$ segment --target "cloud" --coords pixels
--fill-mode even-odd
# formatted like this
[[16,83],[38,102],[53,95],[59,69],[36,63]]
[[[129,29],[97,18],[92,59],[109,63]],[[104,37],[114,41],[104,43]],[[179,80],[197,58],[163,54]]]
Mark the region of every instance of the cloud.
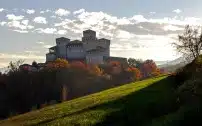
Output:
[[150,12],[150,14],[156,14],[156,12]]
[[44,12],[50,12],[52,11],[48,9]]
[[39,54],[41,52],[39,51],[27,50],[25,51],[24,52],[30,55],[31,54]]
[[40,15],[41,14],[47,13],[52,11],[48,9],[46,10],[44,10],[40,11]]
[[135,21],[135,23],[144,22],[148,21],[147,20],[143,15],[135,15],[131,18],[130,19],[131,21]]
[[5,53],[4,55],[4,53],[0,53],[0,59],[45,59],[45,56],[31,55],[25,55],[19,54],[20,55],[12,54]]
[[123,40],[128,39],[126,40],[133,38],[134,36],[134,35],[126,31],[120,30],[118,30],[117,33],[116,37],[120,39],[125,39]]
[[38,42],[35,43],[42,45],[45,44],[44,42],[40,41]]
[[63,35],[67,33],[67,31],[65,30],[60,30],[56,32],[58,33],[56,34]]
[[[50,17],[42,17],[45,21],[37,21],[43,24],[46,24],[48,19],[45,18],[57,18],[49,22],[49,28],[35,26],[34,32],[41,34],[51,34],[51,36],[68,35],[69,38],[74,39],[81,39],[83,30],[91,29],[96,31],[98,38],[107,38],[111,40],[111,52],[112,56],[132,57],[136,57],[145,59],[148,58],[152,58],[156,60],[162,60],[166,58],[171,59],[173,58],[172,54],[173,52],[172,47],[168,46],[170,42],[174,42],[178,34],[182,32],[186,24],[195,25],[201,24],[202,18],[194,17],[184,17],[180,16],[170,17],[162,17],[158,18],[151,16],[155,12],[150,12],[151,15],[132,15],[129,17],[117,17],[101,11],[99,12],[89,12],[84,9],[80,9],[73,12],[73,18],[57,17],[64,14],[59,13],[55,15],[55,11],[51,11],[51,15],[47,15]],[[8,23],[17,32],[29,31],[28,26],[31,20],[29,19],[16,20],[17,22],[10,21],[10,22],[4,22],[3,25],[0,23],[3,26],[8,26]],[[34,43],[40,44],[36,47],[48,48],[52,46],[39,41]],[[42,11],[46,14],[46,9]]]
[[176,31],[180,30],[180,31],[184,29],[184,28],[171,25],[167,25],[162,28],[166,31],[170,31],[168,30],[172,31]]
[[0,25],[3,26],[7,24],[7,22],[3,21],[4,22],[0,22]]
[[16,16],[13,14],[8,14],[6,17],[10,20],[21,20],[25,17],[21,15],[20,16]]
[[34,14],[35,12],[35,10],[31,9],[29,9],[25,12],[28,14]]
[[180,9],[175,9],[177,10],[173,10],[173,12],[178,14],[182,12]]
[[4,8],[0,8],[0,12],[4,11]]
[[24,25],[28,25],[29,21],[30,20],[23,20],[20,22]]
[[53,47],[53,45],[44,45],[43,47],[47,49]]
[[13,30],[13,31],[21,33],[28,33],[28,31],[24,30]]
[[43,24],[47,24],[46,18],[44,17],[35,17],[33,21],[36,23]]
[[6,24],[10,27],[18,28],[22,30],[28,29],[32,29],[35,27],[33,26],[27,24],[26,25],[27,21],[25,21],[22,23],[19,21],[14,21],[16,20],[9,22]]
[[51,18],[56,18],[56,16],[54,15],[52,15]]
[[79,14],[85,12],[85,9],[80,9],[78,10],[73,12],[74,16],[76,14]]
[[73,21],[68,19],[65,19],[65,20],[59,23],[55,23],[54,26],[58,27],[59,26],[64,26],[68,24],[73,23]]
[[59,16],[66,16],[70,14],[70,11],[60,8],[59,9],[55,11],[55,14]]
[[45,11],[40,11],[41,14],[45,13]]
[[56,30],[58,29],[52,28],[44,28],[46,29],[40,28],[38,28],[33,31],[36,31],[38,33],[52,34],[53,34],[58,31]]

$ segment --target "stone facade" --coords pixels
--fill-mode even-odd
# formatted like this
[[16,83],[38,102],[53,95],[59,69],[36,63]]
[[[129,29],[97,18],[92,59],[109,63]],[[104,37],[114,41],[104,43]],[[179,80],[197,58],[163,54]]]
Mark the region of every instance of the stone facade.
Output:
[[46,54],[46,62],[53,61],[57,59],[57,58],[61,58],[65,59],[69,61],[75,60],[84,61],[88,64],[103,64],[106,62],[105,60],[109,61],[113,59],[116,61],[116,60],[120,61],[125,61],[126,58],[116,57],[110,57],[110,40],[104,38],[98,39],[96,36],[96,32],[91,30],[85,30],[87,31],[83,31],[83,36],[81,40],[75,40],[71,41],[70,39],[64,37],[58,38],[56,40],[56,46],[49,48],[49,53]]
[[58,58],[61,58],[69,60],[78,60],[82,59],[87,62],[85,63],[92,64],[100,64],[104,63],[104,58],[102,57],[110,57],[110,40],[104,38],[100,39],[97,39],[96,34],[96,32],[91,30],[85,30],[87,31],[83,31],[83,34],[82,41],[78,40],[75,40],[71,41],[70,39],[64,37],[58,38],[56,40],[56,46],[49,48],[49,53],[46,54],[46,61],[53,61]]

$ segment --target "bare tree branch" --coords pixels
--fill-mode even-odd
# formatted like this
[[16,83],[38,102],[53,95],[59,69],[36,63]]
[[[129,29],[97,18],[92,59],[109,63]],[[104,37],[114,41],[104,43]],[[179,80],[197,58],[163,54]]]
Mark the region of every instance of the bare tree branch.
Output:
[[199,32],[199,26],[198,28],[194,28],[188,25],[186,27],[185,25],[184,33],[182,35],[178,35],[178,42],[174,42],[173,44],[176,49],[177,49],[177,51],[181,53],[187,57],[189,57],[193,59],[199,56],[201,52],[202,48],[202,30],[201,28]]

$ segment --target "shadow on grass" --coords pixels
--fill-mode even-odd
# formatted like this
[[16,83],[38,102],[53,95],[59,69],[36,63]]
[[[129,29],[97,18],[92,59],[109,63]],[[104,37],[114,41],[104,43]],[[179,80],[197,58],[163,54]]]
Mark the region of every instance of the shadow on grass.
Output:
[[131,94],[120,99],[106,103],[95,107],[90,109],[100,109],[108,111],[108,110],[112,109],[119,110],[108,114],[100,123],[96,124],[96,126],[119,126],[126,125],[130,126],[135,125],[142,125],[147,124],[152,121],[152,119],[156,118],[177,110],[179,106],[178,105],[176,99],[176,98],[172,84],[174,83],[172,78],[170,77],[169,77],[155,83],[150,86],[138,91]]
[[90,110],[94,111],[99,110],[106,111],[107,115],[102,119],[98,119],[100,123],[99,123],[94,126],[127,126],[125,125],[131,126],[135,125],[136,126],[147,124],[151,122],[153,118],[154,119],[167,114],[175,111],[179,108],[174,91],[174,82],[173,78],[169,77],[166,78],[161,80],[145,88],[138,91],[132,93],[119,99],[112,101],[96,106],[84,109],[80,111],[66,115],[66,114],[61,117],[43,121],[37,124],[45,124],[52,121],[59,119],[73,116],[88,112]]

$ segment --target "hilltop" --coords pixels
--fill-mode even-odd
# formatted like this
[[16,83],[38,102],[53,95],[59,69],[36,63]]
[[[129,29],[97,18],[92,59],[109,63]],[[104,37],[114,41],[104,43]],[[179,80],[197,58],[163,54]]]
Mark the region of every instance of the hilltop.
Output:
[[0,122],[0,126],[6,126],[10,125],[14,126],[23,125],[46,125],[50,126],[59,125],[112,125],[136,125],[151,124],[152,120],[167,114],[167,113],[172,112],[177,110],[176,101],[176,97],[173,93],[172,78],[165,76],[160,77],[148,79],[146,80],[128,84],[115,88],[103,91],[102,92],[83,97],[48,107],[35,111],[4,120]]

